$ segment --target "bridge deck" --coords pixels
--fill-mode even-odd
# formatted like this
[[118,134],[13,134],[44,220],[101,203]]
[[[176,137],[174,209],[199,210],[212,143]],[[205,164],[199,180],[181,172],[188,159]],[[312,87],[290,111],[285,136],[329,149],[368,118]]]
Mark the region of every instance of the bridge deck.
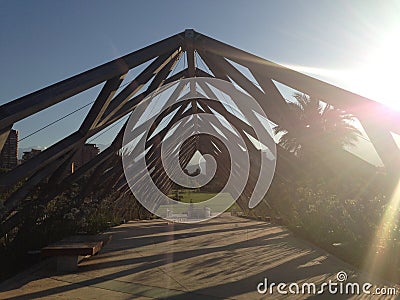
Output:
[[[319,284],[335,278],[338,271],[346,271],[350,278],[361,278],[345,263],[317,248],[295,237],[283,227],[255,221],[224,215],[208,222],[195,225],[169,224],[162,220],[131,222],[111,229],[114,238],[98,255],[81,263],[77,272],[73,274],[60,275],[43,268],[33,268],[5,282],[0,285],[0,299],[151,299],[155,298],[172,299],[250,299],[285,298],[274,291],[273,295],[259,295],[256,290],[257,284],[267,276],[269,282],[303,283],[308,282]],[[297,299],[304,299],[305,295],[298,295]]]

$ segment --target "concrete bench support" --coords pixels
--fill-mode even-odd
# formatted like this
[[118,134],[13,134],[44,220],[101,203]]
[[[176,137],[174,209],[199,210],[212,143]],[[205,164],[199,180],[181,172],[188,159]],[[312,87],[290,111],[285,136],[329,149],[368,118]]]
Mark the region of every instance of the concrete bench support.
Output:
[[85,256],[71,255],[61,255],[63,256],[58,256],[56,257],[57,261],[57,271],[61,271],[72,272],[77,270],[78,264],[84,257]]
[[64,272],[72,272],[77,270],[78,264],[83,258],[97,254],[101,249],[111,238],[111,236],[106,237],[92,236],[73,236],[60,241],[45,247],[42,250],[42,255],[46,257],[56,257],[57,263],[57,271]]

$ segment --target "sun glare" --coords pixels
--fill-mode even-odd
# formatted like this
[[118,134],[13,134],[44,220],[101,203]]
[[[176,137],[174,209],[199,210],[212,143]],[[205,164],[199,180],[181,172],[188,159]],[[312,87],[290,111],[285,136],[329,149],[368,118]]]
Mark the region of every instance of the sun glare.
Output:
[[373,100],[384,104],[393,109],[400,111],[400,93],[399,89],[400,57],[400,25],[399,27],[384,34],[378,43],[365,50],[366,52],[365,56],[360,58],[360,62],[356,63],[351,69],[327,69],[305,66],[289,64],[282,64],[287,67],[309,75],[319,77],[338,86]]
[[354,84],[355,91],[369,98],[385,104],[386,105],[397,110],[400,110],[399,82],[400,62],[400,28],[399,28],[386,34],[379,45],[377,47],[367,54],[364,65],[354,74],[353,83],[350,80],[349,84]]
[[390,247],[393,242],[392,238],[393,229],[398,227],[399,222],[398,219],[398,212],[400,208],[400,181],[399,181],[394,191],[384,214],[381,220],[375,235],[364,263],[364,269],[367,274],[381,274],[387,266],[387,262],[392,262],[390,258],[393,254]]

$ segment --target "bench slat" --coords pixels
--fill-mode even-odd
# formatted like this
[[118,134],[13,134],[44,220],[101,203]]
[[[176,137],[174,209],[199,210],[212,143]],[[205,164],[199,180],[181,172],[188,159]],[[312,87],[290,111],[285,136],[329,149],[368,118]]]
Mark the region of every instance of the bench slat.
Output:
[[95,255],[101,249],[103,245],[102,240],[97,242],[83,243],[66,243],[62,242],[53,244],[43,248],[42,251],[42,255],[47,256],[56,256],[75,255],[79,255],[83,256],[90,255]]

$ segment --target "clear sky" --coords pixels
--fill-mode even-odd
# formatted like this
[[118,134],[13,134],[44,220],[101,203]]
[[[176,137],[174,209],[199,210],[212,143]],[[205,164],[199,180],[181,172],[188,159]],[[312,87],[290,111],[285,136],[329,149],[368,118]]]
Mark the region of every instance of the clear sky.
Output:
[[[397,83],[400,64],[400,1],[337,1],[233,1],[34,1],[0,0],[0,105],[4,103],[138,49],[164,38],[190,28],[270,60],[293,67],[308,74],[352,91],[399,108]],[[94,99],[96,88],[14,125],[20,132],[20,138]],[[78,128],[89,106],[78,113],[21,142],[20,147],[47,146]],[[107,144],[114,132],[110,131],[93,142]]]

